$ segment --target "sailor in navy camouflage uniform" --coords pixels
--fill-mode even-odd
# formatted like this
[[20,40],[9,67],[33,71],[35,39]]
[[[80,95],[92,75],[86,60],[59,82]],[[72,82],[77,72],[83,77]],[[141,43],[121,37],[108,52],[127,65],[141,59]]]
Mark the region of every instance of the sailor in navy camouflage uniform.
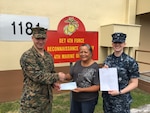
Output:
[[126,34],[122,33],[116,33],[112,34],[112,44],[114,51],[114,53],[108,56],[105,61],[104,63],[104,67],[106,68],[110,68],[113,67],[117,68],[118,76],[119,91],[106,91],[102,92],[103,102],[103,107],[104,113],[130,113],[130,105],[132,101],[132,98],[130,94],[130,91],[136,88],[138,85],[139,70],[137,62],[132,58],[130,56],[123,52],[123,47],[124,49],[125,45]]

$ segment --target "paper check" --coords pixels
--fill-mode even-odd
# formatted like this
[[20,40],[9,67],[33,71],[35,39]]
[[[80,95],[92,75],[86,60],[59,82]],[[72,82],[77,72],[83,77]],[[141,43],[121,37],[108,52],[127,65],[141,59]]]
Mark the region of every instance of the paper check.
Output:
[[77,88],[76,82],[67,82],[69,83],[64,83],[60,84],[60,90],[72,90],[76,88]]

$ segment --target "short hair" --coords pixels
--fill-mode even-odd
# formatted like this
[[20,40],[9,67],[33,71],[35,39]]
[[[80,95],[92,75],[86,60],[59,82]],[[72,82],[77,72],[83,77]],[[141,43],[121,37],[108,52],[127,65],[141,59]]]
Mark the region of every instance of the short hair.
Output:
[[85,46],[86,46],[92,54],[93,50],[90,44],[85,43],[80,46],[80,47]]

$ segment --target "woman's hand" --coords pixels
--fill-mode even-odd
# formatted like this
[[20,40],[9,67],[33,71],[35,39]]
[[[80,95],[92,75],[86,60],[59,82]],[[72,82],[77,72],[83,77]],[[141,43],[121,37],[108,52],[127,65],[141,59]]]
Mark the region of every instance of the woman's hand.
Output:
[[75,89],[71,91],[75,92],[82,92],[82,89],[84,88],[75,88]]
[[109,66],[105,64],[102,68],[109,68]]

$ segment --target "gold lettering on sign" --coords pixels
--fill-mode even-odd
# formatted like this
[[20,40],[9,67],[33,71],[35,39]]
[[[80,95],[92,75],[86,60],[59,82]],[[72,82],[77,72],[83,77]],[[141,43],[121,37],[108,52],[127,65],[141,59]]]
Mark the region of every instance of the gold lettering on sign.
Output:
[[74,58],[74,54],[62,54],[62,59],[69,59]]
[[59,54],[55,54],[54,57],[54,59],[61,59],[61,55]]
[[78,46],[48,46],[47,49],[47,51],[51,52],[60,51],[78,51]]
[[59,43],[66,43],[66,38],[59,38]]
[[73,39],[72,38],[68,38],[67,41],[67,43],[73,43]]
[[74,43],[84,43],[84,38],[74,38]]

